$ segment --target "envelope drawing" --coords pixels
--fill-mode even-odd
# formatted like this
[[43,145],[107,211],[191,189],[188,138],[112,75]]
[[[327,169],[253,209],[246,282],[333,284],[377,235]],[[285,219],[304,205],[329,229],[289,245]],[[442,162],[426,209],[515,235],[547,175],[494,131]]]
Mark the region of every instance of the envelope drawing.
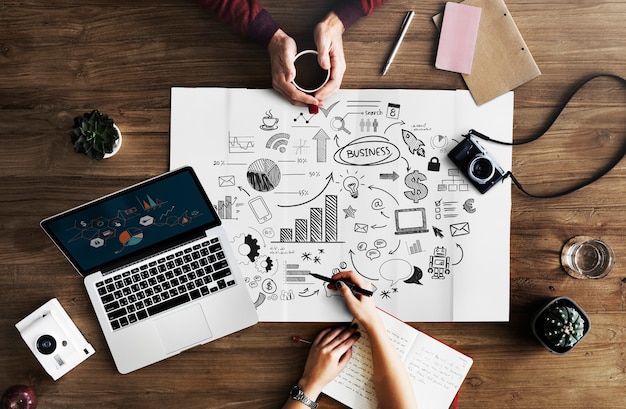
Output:
[[354,226],[354,231],[360,233],[367,233],[368,231],[368,226],[367,224],[359,223],[355,223]]
[[224,176],[218,176],[218,183],[219,187],[226,187],[235,186],[235,176],[233,175],[228,175]]
[[454,237],[462,236],[467,235],[470,233],[470,229],[469,224],[468,222],[461,222],[463,223],[459,223],[451,224],[450,227],[451,236]]

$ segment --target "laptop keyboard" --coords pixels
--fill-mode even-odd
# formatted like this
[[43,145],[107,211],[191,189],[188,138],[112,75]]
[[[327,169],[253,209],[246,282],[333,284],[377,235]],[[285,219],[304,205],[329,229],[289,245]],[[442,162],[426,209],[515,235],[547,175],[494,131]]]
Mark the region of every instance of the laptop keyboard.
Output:
[[127,271],[119,271],[95,284],[113,330],[119,329],[193,300],[225,290],[235,285],[235,280],[229,267],[218,238],[212,238],[194,245]]

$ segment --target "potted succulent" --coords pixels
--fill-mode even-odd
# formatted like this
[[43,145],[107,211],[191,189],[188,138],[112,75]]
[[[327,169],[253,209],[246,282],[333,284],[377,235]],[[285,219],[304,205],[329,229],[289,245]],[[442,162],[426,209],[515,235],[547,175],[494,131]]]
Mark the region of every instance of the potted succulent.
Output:
[[543,346],[551,352],[558,355],[564,354],[570,351],[588,332],[590,328],[590,321],[583,309],[568,297],[557,297],[546,304],[534,315],[532,322],[532,329],[534,334],[539,340]]
[[114,155],[120,148],[122,140],[120,131],[112,119],[96,110],[94,110],[89,113],[85,113],[81,116],[75,117],[73,127],[70,132],[71,140],[74,146],[75,152],[82,153],[93,159],[100,160]]

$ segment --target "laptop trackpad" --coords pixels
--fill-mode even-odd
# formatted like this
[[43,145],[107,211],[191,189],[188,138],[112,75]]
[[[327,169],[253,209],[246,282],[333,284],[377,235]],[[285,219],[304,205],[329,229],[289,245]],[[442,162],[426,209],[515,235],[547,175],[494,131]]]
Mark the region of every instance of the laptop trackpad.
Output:
[[183,350],[200,343],[213,336],[211,332],[203,312],[201,305],[197,304],[158,319],[155,322],[163,344],[165,349],[168,354]]

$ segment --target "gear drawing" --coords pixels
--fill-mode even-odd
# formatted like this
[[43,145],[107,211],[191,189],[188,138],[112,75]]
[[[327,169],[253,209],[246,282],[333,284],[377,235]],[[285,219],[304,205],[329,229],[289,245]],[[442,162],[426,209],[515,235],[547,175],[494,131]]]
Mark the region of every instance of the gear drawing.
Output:
[[258,244],[257,239],[253,238],[250,234],[247,234],[244,239],[244,243],[249,247],[249,253],[244,255],[252,262],[254,262],[257,258],[259,256],[259,252],[260,248]]

